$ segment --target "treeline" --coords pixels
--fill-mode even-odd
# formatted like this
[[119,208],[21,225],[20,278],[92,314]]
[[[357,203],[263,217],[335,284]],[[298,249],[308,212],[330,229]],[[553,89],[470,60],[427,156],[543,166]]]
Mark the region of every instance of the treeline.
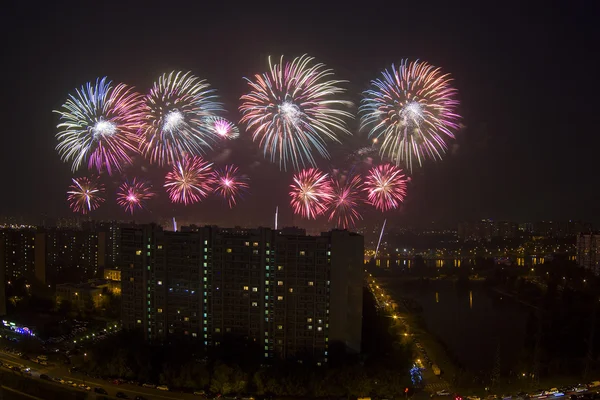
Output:
[[329,347],[329,361],[326,366],[319,366],[308,356],[299,356],[293,360],[277,360],[267,364],[262,363],[264,353],[258,343],[232,337],[224,339],[219,346],[206,349],[197,341],[192,341],[187,338],[171,338],[168,343],[150,343],[142,341],[140,332],[124,332],[99,342],[88,354],[84,368],[91,376],[121,378],[142,383],[149,382],[166,385],[174,389],[203,390],[216,394],[247,394],[304,397],[374,396],[393,397],[402,394],[410,381],[409,373],[412,357],[409,348],[395,341],[389,318],[376,314],[372,297],[365,292],[365,303],[363,315],[363,352],[359,355],[347,356],[342,345],[333,343]]

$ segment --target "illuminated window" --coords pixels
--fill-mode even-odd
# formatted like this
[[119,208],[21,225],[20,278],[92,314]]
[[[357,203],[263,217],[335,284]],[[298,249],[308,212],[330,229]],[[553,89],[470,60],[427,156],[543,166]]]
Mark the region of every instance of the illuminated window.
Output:
[[282,325],[278,325],[278,330],[282,330],[283,328],[283,326]]
[[189,317],[184,317],[184,321],[187,322],[189,322]]
[[142,321],[139,319],[137,321],[138,324],[141,324]]
[[255,255],[258,255],[258,253],[259,255],[258,250],[254,249],[256,250],[253,250],[253,254]]
[[283,296],[279,296],[278,295],[277,300],[282,301],[283,300]]
[[143,253],[142,252],[141,250],[136,250],[136,255],[139,256]]
[[303,250],[300,251],[300,256],[305,256],[305,251]]
[[285,268],[283,266],[279,265],[278,268],[279,271],[281,271]]
[[195,333],[192,333],[192,337],[197,337],[197,333],[193,332]]
[[160,250],[164,249],[163,248],[163,246],[161,245],[157,245],[157,249]]
[[162,281],[158,281],[157,283],[158,285],[162,285]]
[[320,324],[322,324],[322,319],[319,319],[318,322]]
[[258,290],[258,288],[257,287],[253,287],[252,290],[253,292],[257,292]]
[[163,311],[163,309],[162,308],[158,308],[157,311],[158,313],[162,313]]
[[313,281],[309,281],[308,284],[308,286],[314,286],[314,282]]
[[253,246],[256,247],[260,244],[257,242],[253,242]]
[[220,328],[215,328],[215,332],[218,333],[220,333],[221,329],[220,331]]
[[250,290],[249,289],[249,287],[247,286],[243,286],[243,290],[246,291]]
[[245,246],[249,246],[251,244],[249,242],[245,242]]
[[293,293],[293,288],[289,288],[289,292],[292,293]]
[[279,286],[283,286],[283,281],[278,281],[277,284]]
[[259,306],[258,305],[258,303],[256,302],[252,302],[252,306],[255,307]]
[[308,325],[308,330],[312,330],[312,325]]
[[231,248],[227,248],[226,252],[228,253],[232,253],[232,249]]
[[308,317],[310,318],[307,318],[307,322],[310,323],[312,322],[312,318]]
[[318,332],[319,331],[322,331],[322,327],[317,327]]

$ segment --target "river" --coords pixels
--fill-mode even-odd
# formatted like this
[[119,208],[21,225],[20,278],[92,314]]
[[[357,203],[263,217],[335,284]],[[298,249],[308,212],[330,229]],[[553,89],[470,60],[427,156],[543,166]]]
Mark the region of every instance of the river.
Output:
[[461,287],[451,280],[434,280],[425,285],[392,278],[384,278],[379,281],[389,290],[393,297],[399,296],[415,300],[423,308],[420,313],[428,331],[440,339],[465,368],[472,371],[490,371],[493,367],[498,350],[503,369],[509,366],[516,366],[520,355],[524,347],[527,320],[531,309],[509,298],[494,293],[485,288],[483,282],[469,282],[469,287]]

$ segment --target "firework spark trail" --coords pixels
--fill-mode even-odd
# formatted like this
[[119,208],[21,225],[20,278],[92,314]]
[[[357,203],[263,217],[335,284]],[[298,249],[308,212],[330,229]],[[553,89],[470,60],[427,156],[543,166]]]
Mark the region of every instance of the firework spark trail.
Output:
[[134,178],[131,182],[123,182],[117,191],[117,204],[132,214],[134,213],[135,209],[144,209],[144,203],[155,196],[149,183]]
[[290,185],[291,189],[290,195],[291,197],[291,205],[295,213],[300,215],[304,218],[311,219],[316,219],[316,217],[326,212],[333,197],[331,183],[328,178],[328,174],[322,172],[314,168],[309,168],[301,171],[293,176],[294,184]]
[[222,111],[222,105],[216,101],[215,91],[207,82],[196,77],[190,73],[172,72],[168,74],[163,74],[154,85],[150,92],[144,99],[143,113],[144,117],[140,146],[143,153],[151,162],[160,165],[175,164],[188,156],[195,156],[203,154],[211,148],[217,137],[212,127],[207,123],[207,119],[214,117],[216,112]]
[[209,195],[213,190],[214,179],[213,178],[212,163],[205,162],[202,157],[188,157],[176,163],[171,171],[166,175],[164,186],[170,198],[173,203],[183,203],[184,205],[193,204],[199,202]]
[[70,208],[75,212],[86,214],[98,208],[104,201],[102,194],[104,191],[104,186],[96,181],[97,180],[84,177],[72,178],[72,184],[67,192],[67,198]]
[[369,172],[365,180],[365,186],[369,203],[382,212],[397,208],[403,202],[406,195],[407,179],[402,170],[394,165],[387,163],[372,168]]
[[248,179],[238,173],[238,168],[233,165],[227,165],[223,170],[217,170],[212,174],[215,182],[214,187],[214,191],[226,199],[230,208],[236,205],[237,201],[241,194],[249,189]]
[[381,78],[371,81],[372,89],[365,91],[359,111],[361,115],[361,129],[370,127],[369,136],[382,139],[380,154],[387,157],[397,165],[403,164],[411,170],[415,158],[420,167],[426,158],[441,159],[448,147],[448,140],[454,139],[460,117],[456,110],[459,104],[456,98],[457,90],[452,87],[450,75],[442,73],[441,69],[420,61],[409,62],[404,60],[397,69],[393,64],[390,70],[383,70]]
[[363,203],[362,196],[363,189],[362,178],[356,175],[343,180],[338,178],[332,180],[332,199],[330,203],[330,210],[329,221],[334,220],[338,228],[347,229],[354,226],[358,220],[363,219],[357,208]]
[[131,164],[132,160],[131,156],[138,153],[138,139],[137,132],[142,124],[142,115],[140,111],[142,96],[123,84],[112,87],[111,82],[105,77],[97,79],[95,83],[89,82],[70,95],[60,111],[53,111],[60,115],[61,122],[56,126],[59,130],[56,136],[58,141],[57,150],[62,160],[71,163],[71,168],[74,172],[87,162],[89,169],[95,168],[99,173],[105,170],[111,175],[115,170],[120,172],[125,165]]
[[282,56],[279,64],[272,64],[269,57],[269,72],[255,75],[254,80],[246,79],[252,91],[241,97],[242,103],[240,110],[243,115],[241,120],[253,132],[253,141],[258,141],[265,157],[269,155],[272,162],[278,163],[281,169],[287,170],[288,163],[296,170],[309,166],[315,166],[313,151],[328,159],[329,155],[326,146],[326,140],[340,143],[339,134],[351,135],[346,126],[345,119],[354,117],[342,108],[352,104],[336,97],[346,91],[339,86],[343,81],[330,79],[334,72],[320,63],[313,64],[313,58],[305,55],[285,64]]

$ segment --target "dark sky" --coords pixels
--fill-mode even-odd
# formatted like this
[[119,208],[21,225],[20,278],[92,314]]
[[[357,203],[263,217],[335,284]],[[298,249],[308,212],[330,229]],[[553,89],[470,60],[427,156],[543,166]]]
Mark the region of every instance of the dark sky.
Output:
[[[64,197],[71,175],[69,166],[60,162],[54,149],[57,118],[51,111],[60,107],[69,91],[101,75],[146,90],[161,73],[175,69],[190,70],[217,88],[233,120],[239,120],[238,98],[247,89],[242,77],[265,71],[268,55],[293,57],[308,53],[335,70],[338,78],[350,80],[348,98],[357,104],[360,93],[382,69],[405,58],[426,60],[452,74],[459,93],[464,126],[445,159],[415,170],[405,207],[386,216],[402,224],[419,224],[434,220],[452,224],[460,220],[479,218],[523,220],[576,218],[599,222],[598,160],[598,89],[599,13],[597,1],[410,1],[376,2],[203,2],[154,1],[50,2],[42,6],[32,2],[10,2],[0,15],[2,46],[1,128],[0,165],[2,173],[0,215],[70,215]],[[152,213],[139,214],[144,219],[158,219],[177,214],[208,222],[254,224],[268,224],[276,204],[281,206],[283,223],[300,222],[292,219],[287,194],[291,176],[263,159],[243,128],[241,140],[214,154],[218,161],[236,162],[252,178],[252,193],[232,212],[217,198],[186,209],[169,205],[164,195],[150,206]],[[325,169],[343,165],[343,152],[368,143],[364,134],[358,134],[342,146],[329,147],[340,159],[320,164]],[[107,182],[108,202],[95,215],[100,218],[123,218],[127,215],[114,205],[115,184]],[[153,168],[144,173],[158,185],[165,171]],[[382,220],[381,214],[367,213],[369,219]]]

